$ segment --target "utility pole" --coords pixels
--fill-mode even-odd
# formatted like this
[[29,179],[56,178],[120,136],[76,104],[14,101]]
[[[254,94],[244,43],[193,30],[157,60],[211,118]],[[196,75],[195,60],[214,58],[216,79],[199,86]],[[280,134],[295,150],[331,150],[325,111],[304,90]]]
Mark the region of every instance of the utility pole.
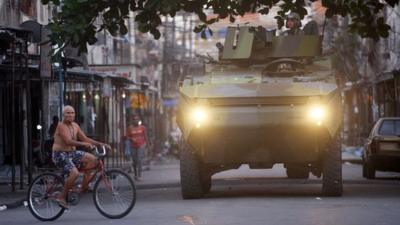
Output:
[[61,52],[58,58],[57,56],[59,64],[58,68],[59,82],[59,117],[61,120],[62,116],[62,112],[64,103],[64,92],[63,75],[63,65],[62,61]]
[[192,49],[193,43],[193,35],[192,37],[193,29],[193,22],[192,17],[193,16],[189,15],[189,58],[192,59],[193,55],[193,47]]

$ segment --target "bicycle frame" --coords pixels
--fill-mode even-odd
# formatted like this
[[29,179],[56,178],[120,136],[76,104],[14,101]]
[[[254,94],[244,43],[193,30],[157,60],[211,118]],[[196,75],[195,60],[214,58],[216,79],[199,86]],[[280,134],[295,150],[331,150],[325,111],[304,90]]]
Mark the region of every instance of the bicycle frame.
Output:
[[[107,176],[105,176],[105,169],[103,161],[101,158],[97,157],[97,162],[95,166],[90,168],[79,168],[78,170],[80,174],[90,171],[94,171],[95,172],[91,174],[87,181],[89,185],[89,183],[93,182],[97,175],[98,174],[100,173],[101,179],[103,179],[108,190],[111,190],[111,186],[107,178]],[[46,193],[51,193],[53,192],[54,184],[53,182],[53,185],[49,186],[46,191]],[[76,192],[81,193],[81,189]],[[62,181],[59,183],[63,183]]]
[[[95,171],[94,173],[89,176],[87,183],[88,181],[88,184],[92,182],[98,173],[100,173],[101,179],[103,179],[108,189],[111,190],[111,187],[106,175],[105,174],[105,169],[104,164],[102,159],[98,158],[97,159],[97,164],[93,167],[92,168],[78,169],[79,173],[84,173],[88,171]],[[80,194],[80,191],[79,192]]]
[[[57,198],[57,196],[49,196],[49,193],[53,193],[54,190],[52,189],[56,186],[54,185],[58,183],[57,182],[53,182],[53,184],[46,189],[46,198],[53,197],[53,198]],[[59,183],[63,184],[63,181],[61,177],[59,177],[60,179]]]

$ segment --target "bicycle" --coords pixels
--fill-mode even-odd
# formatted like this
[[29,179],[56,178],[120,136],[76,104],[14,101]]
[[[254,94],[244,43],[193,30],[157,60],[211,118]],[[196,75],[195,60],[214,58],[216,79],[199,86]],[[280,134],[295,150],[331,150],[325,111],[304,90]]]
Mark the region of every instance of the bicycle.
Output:
[[[95,172],[89,177],[89,183],[95,180],[93,191],[93,199],[96,209],[104,216],[111,219],[118,219],[123,217],[130,213],[136,202],[136,191],[134,183],[131,177],[125,172],[115,169],[105,171],[103,160],[106,154],[105,146],[101,147],[102,152],[99,152],[96,146],[94,150],[94,154],[97,158],[97,164],[94,168],[84,169],[78,169],[80,173],[90,170]],[[28,190],[28,207],[33,216],[42,221],[53,221],[60,217],[64,213],[65,208],[59,206],[55,200],[62,191],[64,186],[64,181],[63,177],[55,173],[44,173],[36,177],[31,184]],[[71,205],[75,205],[79,203],[80,195],[81,191],[69,190],[67,197],[67,202]]]

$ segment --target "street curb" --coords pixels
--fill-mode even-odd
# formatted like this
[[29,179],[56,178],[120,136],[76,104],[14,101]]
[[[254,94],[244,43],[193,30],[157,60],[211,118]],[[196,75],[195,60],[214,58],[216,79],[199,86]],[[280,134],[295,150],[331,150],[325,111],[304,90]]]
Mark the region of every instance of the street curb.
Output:
[[26,201],[26,198],[22,198],[24,199],[20,199],[10,203],[8,203],[4,205],[0,205],[0,211],[4,211],[8,209],[12,209],[17,208],[23,206],[25,201]]

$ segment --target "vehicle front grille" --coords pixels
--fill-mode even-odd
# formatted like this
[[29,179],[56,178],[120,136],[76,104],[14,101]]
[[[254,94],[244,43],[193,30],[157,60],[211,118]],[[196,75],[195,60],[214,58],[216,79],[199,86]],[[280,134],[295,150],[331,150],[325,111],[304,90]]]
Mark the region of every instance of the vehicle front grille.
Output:
[[229,98],[216,98],[208,99],[209,103],[213,106],[250,106],[255,105],[253,106],[266,105],[276,106],[285,105],[302,105],[307,103],[308,97],[300,96],[289,96],[287,97],[251,97]]

